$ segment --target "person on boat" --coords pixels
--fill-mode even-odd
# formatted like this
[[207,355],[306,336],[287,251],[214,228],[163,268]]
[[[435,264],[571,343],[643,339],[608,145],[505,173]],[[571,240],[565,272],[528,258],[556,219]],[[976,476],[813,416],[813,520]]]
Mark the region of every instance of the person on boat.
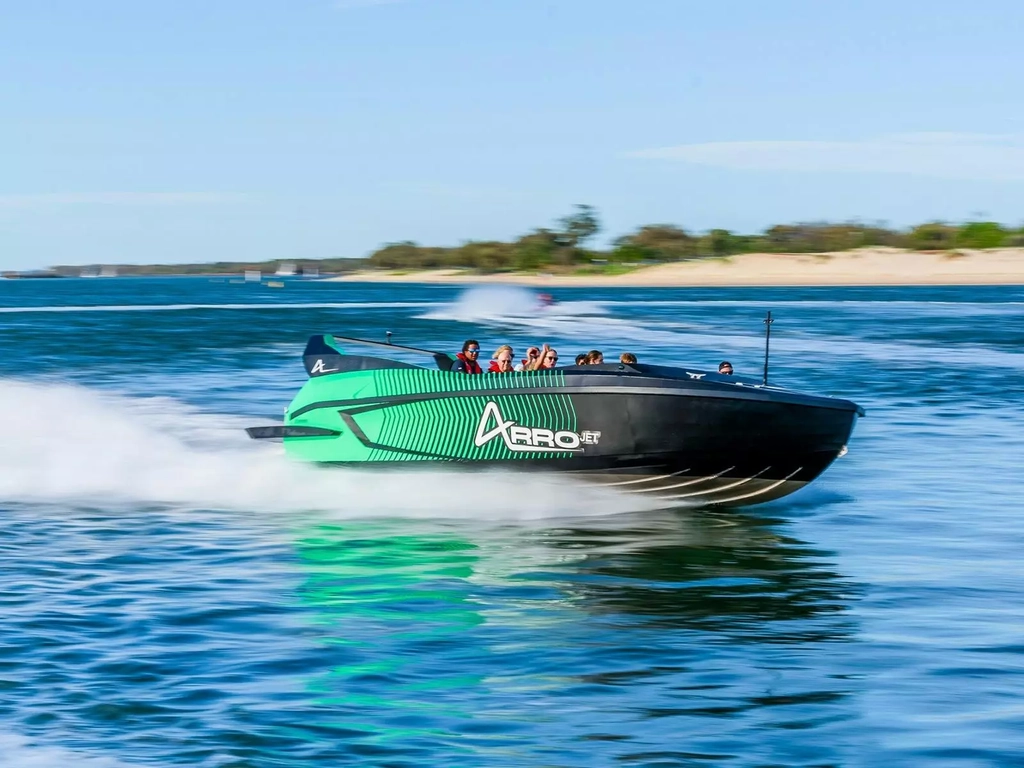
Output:
[[575,361],[575,365],[580,366],[586,364],[586,357],[587,357],[586,353],[581,353],[576,356]]
[[625,352],[620,355],[620,363],[625,364],[634,365],[638,363],[637,358],[635,354],[629,352]]
[[527,349],[527,358],[522,359],[521,363],[515,366],[515,371],[520,372],[534,369],[533,365],[536,361],[540,354],[539,348],[532,346]]
[[506,344],[499,347],[492,356],[492,360],[487,373],[499,373],[514,372],[513,364],[514,352],[511,346]]
[[603,364],[604,360],[602,351],[597,350],[592,350],[586,354],[586,365],[598,365]]
[[479,342],[474,339],[470,339],[465,341],[462,347],[462,351],[456,355],[457,358],[451,368],[451,372],[458,372],[472,374],[480,374],[483,372],[477,360],[480,349]]
[[719,374],[728,375],[733,375],[733,367],[730,361],[724,361],[719,364],[718,371]]
[[557,350],[544,343],[539,356],[535,362],[535,367],[528,370],[549,370],[555,368],[558,360],[558,355]]

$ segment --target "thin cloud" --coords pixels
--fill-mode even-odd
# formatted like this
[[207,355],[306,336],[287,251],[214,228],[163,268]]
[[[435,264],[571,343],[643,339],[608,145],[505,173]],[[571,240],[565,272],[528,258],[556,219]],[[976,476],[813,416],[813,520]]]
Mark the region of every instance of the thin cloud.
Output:
[[743,170],[824,172],[898,173],[950,179],[995,181],[1024,181],[1024,134],[974,134],[933,132],[929,133],[897,134],[856,141],[748,141],[699,143],[630,152],[627,156],[633,158],[675,161],[707,166]]
[[104,192],[100,193],[33,193],[0,195],[0,208],[28,208],[69,205],[180,205],[215,204],[237,201],[243,197],[239,195],[201,192]]

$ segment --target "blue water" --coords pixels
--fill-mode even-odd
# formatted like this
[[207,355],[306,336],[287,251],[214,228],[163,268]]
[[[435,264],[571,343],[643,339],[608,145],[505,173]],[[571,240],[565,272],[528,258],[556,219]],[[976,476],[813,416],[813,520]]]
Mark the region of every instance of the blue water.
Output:
[[[527,290],[288,281],[282,289],[219,279],[0,280],[0,766],[506,766],[1024,765],[1024,471],[1024,288],[556,289],[557,307],[537,313]],[[381,476],[294,466],[272,446],[249,442],[240,428],[276,418],[305,377],[299,357],[307,335],[325,330],[451,350],[471,335],[490,347],[552,341],[565,358],[597,346],[610,356],[629,349],[643,361],[712,367],[729,358],[739,374],[761,375],[763,312],[773,309],[772,382],[855,400],[867,409],[844,456],[816,484],[785,500],[740,511],[642,508],[641,502],[549,479],[436,473]]]

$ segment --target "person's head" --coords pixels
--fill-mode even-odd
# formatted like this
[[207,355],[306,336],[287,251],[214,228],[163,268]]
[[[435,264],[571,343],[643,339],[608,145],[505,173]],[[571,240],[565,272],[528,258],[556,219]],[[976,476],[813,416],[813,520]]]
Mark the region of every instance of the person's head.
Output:
[[537,359],[540,354],[540,350],[537,346],[528,347],[526,354],[526,358],[523,359],[523,363],[526,364],[530,363]]
[[543,354],[539,368],[542,369],[548,369],[553,368],[557,365],[558,355],[557,350],[549,347]]
[[586,357],[587,357],[585,353],[581,353],[576,356],[575,361],[575,365],[579,366],[586,364]]
[[604,360],[602,351],[597,350],[592,350],[586,354],[586,365],[602,365]]
[[631,364],[629,365],[637,364],[637,358],[635,354],[629,352],[621,353],[620,360],[621,364]]
[[718,373],[726,375],[733,375],[733,368],[732,364],[728,361],[724,361],[720,363],[718,369]]
[[492,356],[497,363],[499,370],[504,372],[512,370],[513,365],[514,353],[513,348],[509,345],[501,345]]
[[462,353],[469,359],[476,360],[479,354],[480,348],[479,342],[473,338],[465,341],[462,347]]

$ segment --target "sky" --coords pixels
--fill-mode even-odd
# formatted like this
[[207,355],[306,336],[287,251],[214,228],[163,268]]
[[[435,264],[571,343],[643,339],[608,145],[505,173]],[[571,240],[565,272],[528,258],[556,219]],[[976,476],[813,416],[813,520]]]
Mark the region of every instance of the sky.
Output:
[[602,243],[647,223],[672,223],[695,232],[717,227],[752,233],[774,223],[853,219],[903,226],[928,220],[990,219],[1024,225],[1024,3],[1014,0],[946,1],[686,0],[69,0],[0,2],[0,269],[28,269],[60,264],[151,263],[362,257],[386,242],[409,240],[431,245],[511,238],[554,222],[578,204],[595,205],[602,220]]

